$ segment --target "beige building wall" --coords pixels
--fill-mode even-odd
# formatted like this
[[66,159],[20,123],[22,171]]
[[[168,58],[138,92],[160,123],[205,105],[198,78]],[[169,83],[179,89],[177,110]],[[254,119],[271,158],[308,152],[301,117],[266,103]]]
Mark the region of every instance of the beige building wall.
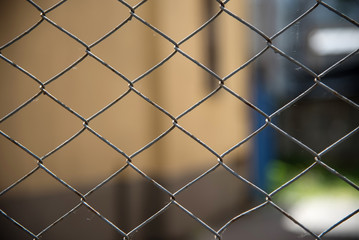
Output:
[[[83,121],[67,111],[48,96],[41,94],[24,108],[0,124],[1,130],[40,157],[44,156],[83,128]],[[87,120],[128,90],[128,83],[88,55],[84,60],[45,86],[47,92]],[[90,127],[130,156],[172,126],[172,120],[132,91],[115,105],[89,122]],[[208,83],[215,80],[208,73],[177,52],[170,60],[134,84],[135,88],[174,117],[178,116],[212,91],[214,86]],[[86,54],[86,48],[46,21],[42,21],[38,27],[18,41],[1,51],[3,55],[44,83]],[[173,52],[175,47],[169,42],[133,17],[125,26],[89,50],[132,81]],[[178,124],[200,139],[220,155],[246,136],[250,128],[248,108],[222,89],[200,106],[178,120]],[[77,185],[97,183],[125,164],[125,159],[86,129],[80,136],[54,154],[44,159],[44,164],[55,174],[70,184]],[[205,171],[216,163],[216,157],[177,128],[133,159],[133,163],[150,176],[179,176],[193,172]],[[240,30],[244,27],[224,13],[216,21],[192,38],[180,45],[180,49],[205,65],[208,64],[209,51],[216,51],[216,72],[223,78],[247,60],[248,41]],[[129,10],[115,1],[70,1],[45,15],[51,20],[76,36],[89,46],[129,16]],[[150,1],[139,8],[135,13],[178,43],[208,19],[205,1],[184,1],[179,6],[171,1]],[[39,84],[28,76],[2,60],[0,64],[1,78],[1,116],[4,116],[39,92]],[[1,45],[6,43],[40,20],[39,12],[27,2],[4,2],[2,8]],[[2,136],[1,140],[1,185],[3,189],[37,166],[37,161]],[[248,73],[245,69],[227,81],[226,85],[243,96],[248,98]],[[33,178],[28,181],[29,190],[54,189],[53,181],[44,181],[43,177]],[[247,145],[227,156],[232,161],[243,160],[248,153]],[[216,49],[210,49],[208,38],[208,28],[214,28]],[[234,2],[235,9],[246,9],[245,3]],[[45,9],[51,5],[46,0],[39,3]],[[82,7],[86,3],[86,12]]]

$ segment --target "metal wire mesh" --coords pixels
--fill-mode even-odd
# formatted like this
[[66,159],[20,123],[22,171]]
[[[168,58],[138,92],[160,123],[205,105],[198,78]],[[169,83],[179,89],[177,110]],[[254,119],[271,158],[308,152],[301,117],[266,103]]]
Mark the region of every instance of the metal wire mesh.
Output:
[[[310,7],[302,14],[271,36],[236,14],[234,10],[227,7],[230,1],[217,1],[217,8],[215,14],[206,19],[205,23],[179,41],[174,40],[171,36],[157,28],[150,22],[145,20],[140,11],[149,1],[141,1],[133,5],[121,0],[116,3],[128,9],[128,14],[125,20],[97,40],[89,44],[48,17],[52,12],[56,12],[65,1],[60,1],[48,9],[44,9],[35,1],[27,0],[40,17],[34,25],[10,41],[1,46],[0,52],[4,51],[24,37],[32,34],[37,28],[47,23],[76,42],[81,46],[82,56],[52,77],[45,81],[41,80],[28,70],[24,68],[5,54],[0,53],[1,60],[27,76],[39,86],[39,91],[0,119],[1,126],[23,111],[30,104],[38,100],[41,96],[45,96],[73,116],[83,122],[83,126],[73,135],[47,153],[42,155],[36,154],[22,143],[2,129],[0,131],[2,137],[24,151],[29,156],[36,161],[37,166],[0,192],[0,198],[3,198],[17,186],[33,176],[37,172],[42,170],[66,188],[70,190],[78,201],[77,205],[67,210],[62,216],[39,231],[28,228],[20,221],[0,208],[0,214],[31,238],[40,239],[43,235],[73,214],[83,206],[92,212],[100,219],[116,231],[125,239],[136,238],[136,233],[140,232],[146,226],[157,219],[170,208],[175,207],[193,219],[217,239],[225,239],[222,234],[239,220],[268,206],[276,210],[302,229],[314,239],[323,239],[332,231],[343,224],[357,214],[359,209],[351,212],[321,233],[315,233],[310,226],[306,226],[286,211],[280,204],[273,200],[274,197],[295,182],[299,181],[313,169],[319,166],[323,168],[333,176],[342,180],[355,191],[359,191],[359,185],[323,161],[323,157],[339,145],[345,144],[348,138],[358,133],[359,126],[353,129],[319,151],[315,150],[296,138],[276,124],[273,120],[281,114],[295,105],[303,98],[318,89],[324,90],[357,111],[359,110],[358,104],[326,84],[323,79],[335,69],[352,59],[359,52],[358,48],[321,72],[316,72],[301,61],[291,56],[273,42],[280,37],[299,22],[306,18],[317,8],[324,8],[329,13],[337,15],[340,19],[358,29],[359,23],[355,20],[343,14],[324,1],[313,1]],[[238,149],[263,131],[269,128],[282,135],[285,139],[294,143],[312,156],[311,165],[281,186],[270,192],[262,188],[246,177],[234,170],[223,158]],[[273,52],[289,63],[293,64],[306,74],[311,83],[309,87],[286,102],[283,106],[268,113],[227,85],[228,80],[251,65],[267,52]],[[219,91],[223,91],[232,96],[264,118],[261,125],[233,146],[221,154],[181,124],[181,120],[210,99]],[[204,148],[218,160],[211,167],[175,191],[172,191],[154,179],[134,163],[132,159],[151,148],[164,137],[176,129],[182,132],[192,139],[194,143]],[[114,178],[122,174],[127,169],[132,169],[141,177],[157,188],[167,196],[166,204],[154,214],[130,230],[126,231],[110,220],[98,209],[88,201],[89,196],[97,192]],[[228,16],[249,30],[266,43],[265,47],[256,53],[253,57],[230,73],[223,77],[187,52],[182,47],[215,22],[222,15]],[[178,195],[188,190],[197,182],[208,177],[212,173],[220,169],[225,170],[258,194],[262,200],[256,206],[227,219],[219,228],[215,228],[188,209],[177,199]],[[125,161],[123,165],[89,191],[83,193],[55,174],[47,164],[45,160],[80,137],[85,132],[90,133],[116,151]],[[191,64],[207,72],[217,82],[213,91],[177,116],[147,96],[137,88],[137,84],[163,66],[168,61],[178,55],[182,56]],[[170,124],[169,128],[162,132],[154,139],[130,154],[101,135],[91,123],[118,103],[127,99],[130,94],[135,94],[150,104],[164,115]],[[127,86],[127,90],[106,106],[88,118],[68,106],[48,89],[51,84],[56,83],[61,76],[71,71],[86,59],[91,59],[96,61],[119,77]],[[105,44],[105,40],[134,21],[148,30],[156,34],[173,47],[172,52],[167,56],[138,77],[133,79],[109,64],[106,59],[102,59],[94,53],[93,47]],[[3,83],[1,88],[7,88]]]

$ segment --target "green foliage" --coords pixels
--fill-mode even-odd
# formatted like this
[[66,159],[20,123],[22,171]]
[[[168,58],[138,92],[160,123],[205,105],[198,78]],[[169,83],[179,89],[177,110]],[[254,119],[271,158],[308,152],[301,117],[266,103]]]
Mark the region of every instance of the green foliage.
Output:
[[[290,184],[277,193],[275,194],[275,198],[282,202],[291,203],[304,198],[326,195],[334,196],[338,195],[352,197],[359,197],[359,192],[342,179],[336,176],[320,165],[315,166],[308,172],[295,181]],[[311,165],[309,164],[305,165],[296,163],[291,164],[287,161],[275,160],[268,169],[268,178],[271,192],[294,178],[308,167]],[[356,184],[359,182],[358,176],[354,177],[347,176],[349,180],[350,180]]]

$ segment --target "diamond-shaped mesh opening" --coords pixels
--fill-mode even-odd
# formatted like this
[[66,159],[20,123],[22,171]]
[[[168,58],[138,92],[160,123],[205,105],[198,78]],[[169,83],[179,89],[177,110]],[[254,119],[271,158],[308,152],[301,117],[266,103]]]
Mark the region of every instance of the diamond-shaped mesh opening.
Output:
[[[48,97],[43,95],[41,95],[12,117],[1,123],[1,129],[9,135],[28,148],[33,152],[41,156],[52,150],[74,134],[81,128],[81,121]],[[57,128],[61,128],[63,130],[54,135],[50,132]],[[55,119],[62,119],[57,125]]]
[[[246,199],[251,198],[248,194],[249,185],[232,174],[222,167],[220,166],[205,177],[199,180],[189,188],[183,191],[176,196],[176,200],[187,209],[207,223],[208,225],[217,229],[233,217],[242,212],[254,207],[255,203],[245,205]],[[236,204],[236,208],[228,207]],[[221,212],[220,217],[217,211]]]
[[[182,126],[198,138],[217,152],[222,153],[229,148],[241,140],[248,136],[247,130],[249,126],[246,126],[246,116],[241,116],[240,111],[246,111],[250,108],[240,100],[225,90],[221,89],[209,99],[197,107],[192,111],[179,120],[180,126]],[[237,112],[236,118],[227,115],[235,112]],[[231,128],[227,128],[227,126],[231,126]]]
[[[214,72],[219,76],[223,78],[229,75],[247,62],[252,57],[251,52],[252,49],[244,48],[243,47],[249,39],[261,43],[259,48],[265,48],[265,42],[260,35],[254,32],[242,23],[231,16],[227,14],[221,14],[201,31],[197,34],[182,44],[180,48],[191,57],[205,66]],[[242,38],[243,34],[249,37]],[[228,47],[233,45],[234,42],[236,47]],[[243,54],[234,54],[237,52],[241,52]]]
[[[138,77],[157,64],[170,54],[173,50],[173,46],[168,41],[145,25],[136,19],[133,19],[112,34],[100,43],[91,49],[96,55],[130,79],[133,80]],[[151,39],[149,43],[147,39]],[[131,49],[130,53],[127,51]]]
[[[22,225],[34,233],[38,233],[73,208],[79,201],[79,197],[69,190],[42,169],[39,169],[27,178],[20,184],[17,185],[3,195],[1,197],[1,207],[3,211]],[[46,189],[47,195],[42,191]],[[43,187],[38,187],[41,183]],[[33,221],[35,217],[37,221]]]
[[[295,103],[293,107],[283,111],[275,118],[279,122],[278,126],[288,133],[316,151],[322,150],[350,132],[358,126],[359,122],[359,114],[358,110],[350,105],[334,96],[326,90],[321,88],[315,88],[313,91]],[[312,131],[305,131],[303,130],[312,127]],[[331,128],[330,132],[326,131]]]
[[[128,17],[129,15],[128,9],[115,1],[110,1],[106,0],[101,2],[95,1],[70,1],[66,2],[57,8],[56,11],[53,11],[47,16],[52,20],[62,27],[87,43],[90,44],[99,39],[113,29]],[[79,14],[75,9],[81,8],[85,3],[86,9]]]
[[272,153],[267,160],[267,171],[261,174],[265,174],[264,178],[268,180],[266,186],[270,191],[274,191],[294,178],[299,175],[313,164],[313,155],[302,147],[281,134],[277,132],[272,129],[266,129],[259,133],[253,140],[258,142],[258,138],[262,137],[261,134],[265,134],[268,138],[268,135],[273,137],[276,139],[276,143],[266,146],[263,142],[259,142],[258,148],[261,149],[268,147],[277,149],[281,149],[280,154],[276,154]]
[[[126,152],[128,155],[133,153],[140,148],[146,145],[158,136],[170,126],[170,120],[167,116],[145,100],[132,91],[129,94],[106,111],[97,117],[91,122],[91,126],[102,135],[119,148]],[[164,122],[164,124],[159,125],[160,122]],[[124,135],[128,136],[127,138],[123,138]],[[126,125],[126,129],[122,127]]]
[[44,160],[45,165],[58,176],[84,194],[104,180],[123,166],[126,162],[123,156],[91,133],[87,131],[85,131],[71,142]]
[[[267,110],[267,114],[272,114],[268,110],[273,109],[272,111],[276,110],[284,106],[289,102],[303,94],[314,85],[313,77],[301,67],[285,58],[279,54],[269,49],[268,49],[248,66],[256,69],[252,76],[257,79],[258,86],[253,86],[253,90],[255,95],[255,100],[260,101],[265,101],[260,108],[263,110]],[[229,79],[229,84],[235,80]],[[241,70],[238,74],[243,74]],[[238,92],[242,96],[243,92]],[[232,78],[236,79],[237,75]],[[281,71],[284,67],[285,70]]]
[[[87,198],[88,203],[95,208],[109,220],[117,225],[121,229],[126,232],[129,232],[144,221],[149,218],[166,205],[169,201],[168,195],[156,186],[132,169],[128,167],[116,175],[108,182],[90,194]],[[146,197],[157,201],[142,202],[142,199],[146,199]]]
[[[178,129],[174,129],[149,148],[134,157],[133,162],[141,169],[142,169],[157,181],[173,192],[179,190],[200,174],[211,168],[217,163],[216,156],[189,136]],[[187,160],[191,160],[186,164],[182,163]],[[181,171],[185,171],[187,174],[180,174]],[[190,149],[190,152],[182,150],[184,149]]]
[[[226,4],[226,8],[236,16],[242,19],[247,23],[259,29],[269,37],[273,36],[287,26],[291,22],[298,18],[308,10],[315,5],[315,2],[308,0],[296,0],[292,1],[286,1],[277,6],[270,1],[257,1],[253,3],[255,7],[254,9],[266,9],[260,14],[251,14],[251,12],[244,12],[240,10],[247,7],[252,3],[249,1],[244,1],[238,2],[234,1],[230,1]],[[273,24],[273,16],[275,16],[275,21]],[[285,11],[285,9],[291,9],[291,11]],[[262,25],[258,25],[258,21],[262,23]]]
[[[301,63],[313,70],[319,73],[327,69],[346,55],[357,49],[359,45],[354,43],[353,47],[347,49],[338,47],[335,50],[335,43],[341,42],[342,46],[351,45],[353,40],[358,38],[354,34],[359,32],[358,27],[335,13],[322,6],[319,6],[305,16],[301,21],[297,21],[284,32],[279,35],[273,42],[274,45]],[[337,29],[342,30],[349,29],[353,37],[343,37],[344,32],[336,32]],[[333,26],[328,27],[326,22],[334,22],[337,23]],[[312,24],[314,20],[317,24]],[[307,31],[302,31],[303,27]],[[292,39],[291,41],[287,41],[286,39]]]
[[[43,82],[44,82],[63,70],[78,59],[83,53],[84,47],[69,36],[65,34],[54,26],[47,22],[43,22],[35,28],[31,33],[26,35],[2,51],[3,54],[12,61],[24,69],[28,71],[37,78]],[[48,71],[43,71],[44,67]]]
[[[211,75],[178,53],[157,69],[151,74],[136,82],[135,87],[145,95],[165,109],[174,116],[177,116],[207,96],[213,90],[210,85],[217,84],[218,80],[214,80]],[[171,89],[173,90],[170,92],[162,92],[160,88]],[[171,72],[176,72],[173,76]]]
[[[84,117],[89,117],[96,113],[109,104],[117,99],[120,93],[125,93],[128,89],[126,81],[116,74],[91,57],[88,57],[75,66],[68,72],[57,79],[47,86],[48,90],[62,101],[68,106]],[[98,97],[103,95],[107,97]]]

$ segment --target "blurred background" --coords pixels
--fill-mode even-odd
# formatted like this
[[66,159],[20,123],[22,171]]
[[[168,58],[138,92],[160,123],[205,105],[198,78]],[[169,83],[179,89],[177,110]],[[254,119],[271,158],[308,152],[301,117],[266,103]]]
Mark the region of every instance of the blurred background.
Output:
[[[313,155],[271,127],[267,127],[239,146],[235,147],[265,123],[265,117],[224,89],[220,89],[203,103],[183,115],[186,111],[218,88],[219,84],[215,77],[179,52],[149,73],[150,69],[175,52],[174,46],[166,37],[178,44],[181,50],[222,78],[226,78],[225,86],[269,115],[275,112],[314,84],[313,77],[306,71],[270,48],[243,69],[236,71],[268,45],[264,38],[227,13],[223,13],[191,38],[184,40],[219,11],[218,2],[205,0],[197,1],[148,1],[136,8],[135,14],[167,36],[155,32],[137,18],[129,18],[129,8],[116,1],[74,0],[65,2],[45,15],[54,23],[44,20],[27,35],[10,45],[6,44],[41,20],[40,11],[27,1],[0,1],[0,42],[1,48],[0,73],[0,130],[41,158],[45,167],[82,194],[88,194],[86,202],[127,234],[170,202],[170,196],[129,166],[100,187],[96,187],[126,165],[126,158],[83,126],[84,118],[91,129],[129,156],[136,167],[173,194],[217,164],[217,156],[179,129],[174,128],[152,145],[147,145],[173,126],[171,116],[178,118],[178,124],[218,154],[231,169],[269,193],[280,187],[314,163]],[[0,140],[0,209],[34,233],[39,233],[80,203],[80,198],[41,168],[7,191],[9,186],[37,168],[37,160],[1,135]],[[319,74],[359,47],[359,27],[319,4],[314,10],[274,39],[273,45]],[[273,196],[273,200],[316,234],[321,233],[343,218],[359,208],[359,191],[318,164],[305,175]],[[359,126],[359,109],[322,87],[317,87],[293,105],[274,117],[271,122],[318,153],[319,153]],[[216,231],[232,218],[264,202],[267,197],[219,166],[213,171],[176,195],[176,201]],[[256,0],[252,1],[230,1],[224,6],[232,13],[271,37],[315,5],[316,1]],[[223,239],[312,239],[279,211],[269,205],[239,219],[223,233]],[[133,235],[133,239],[213,239],[213,234],[179,208],[173,205]],[[121,235],[86,207],[82,206],[41,235],[41,239],[121,239]],[[354,183],[359,185],[358,134],[330,149],[321,160]],[[323,77],[322,82],[357,104],[359,99],[359,55],[355,54]],[[359,239],[357,214],[326,235],[324,239]],[[1,214],[0,239],[32,239]],[[355,0],[328,1],[328,4],[358,22],[359,2]],[[132,81],[135,89],[165,111],[151,104],[134,91],[129,91],[127,80]],[[57,1],[34,1],[41,9],[50,9]],[[33,101],[13,115],[7,115],[33,97]],[[79,38],[82,44],[61,31],[57,25]],[[42,82],[50,96],[40,93],[38,81]],[[96,42],[122,23],[126,23],[102,41]],[[101,63],[98,58],[120,72],[125,79]],[[77,136],[57,151],[52,151],[73,136]],[[8,63],[12,62],[31,74],[26,74]],[[66,110],[62,104],[72,109],[78,116]],[[127,1],[133,7],[141,1]],[[94,57],[85,53],[88,45]],[[113,103],[111,107],[101,112],[106,106]]]

